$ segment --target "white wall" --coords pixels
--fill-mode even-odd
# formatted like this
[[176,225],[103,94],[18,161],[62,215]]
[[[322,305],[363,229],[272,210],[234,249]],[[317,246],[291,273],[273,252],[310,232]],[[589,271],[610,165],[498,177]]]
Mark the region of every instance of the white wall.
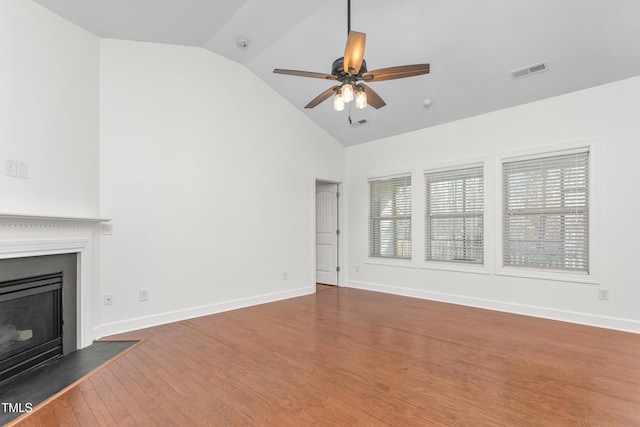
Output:
[[[4,159],[20,160],[29,164],[29,180],[0,176],[0,212],[84,217],[103,216],[114,218],[114,235],[101,237],[100,288],[94,291],[94,327],[97,335],[313,291],[314,178],[343,180],[345,149],[244,68],[202,49],[100,39],[28,0],[2,0],[0,9],[0,167],[4,173]],[[640,154],[639,133],[640,79],[637,78],[346,149],[347,184],[344,189],[349,285],[359,287],[640,331],[640,287],[634,269],[640,232],[633,224],[640,213],[640,203],[632,185],[640,179],[640,169],[634,165]],[[380,266],[366,263],[366,176],[469,158],[493,158],[497,153],[594,138],[599,138],[597,181],[600,189],[598,206],[598,285]],[[611,301],[597,301],[597,288],[610,288]],[[105,307],[100,303],[104,292],[114,293],[114,306]],[[137,301],[139,288],[150,289],[150,302]]]
[[[636,225],[640,212],[640,199],[634,185],[639,182],[640,134],[640,78],[634,78],[510,109],[504,110],[353,147],[347,148],[349,253],[349,286],[357,287],[597,325],[640,332],[640,287],[636,268],[640,231]],[[597,156],[596,178],[599,194],[597,205],[593,206],[592,213],[597,222],[594,248],[598,254],[592,265],[597,272],[597,284],[578,283],[508,277],[493,274],[497,255],[490,252],[490,274],[475,274],[415,268],[418,264],[408,268],[370,264],[367,258],[367,177],[374,175],[475,158],[487,159],[493,177],[496,154],[595,138],[599,140]],[[489,226],[496,226],[497,215],[494,208],[487,212],[485,220]],[[610,301],[600,301],[597,297],[598,288],[610,289]],[[490,187],[490,197],[498,191],[494,182]],[[419,239],[413,244],[422,245],[423,241]]]
[[[0,213],[92,217],[98,215],[98,95],[99,39],[95,36],[30,1],[20,0],[1,0],[0,6],[0,139]],[[7,159],[28,163],[28,180],[5,176],[5,163]]]
[[[275,92],[240,65],[200,48],[102,39],[100,101],[101,216],[113,219],[113,235],[101,237],[101,293],[113,293],[114,305],[103,307],[96,336],[181,318],[313,292],[313,273],[315,177],[344,180],[344,148]],[[149,289],[150,301],[138,302],[138,291]]]

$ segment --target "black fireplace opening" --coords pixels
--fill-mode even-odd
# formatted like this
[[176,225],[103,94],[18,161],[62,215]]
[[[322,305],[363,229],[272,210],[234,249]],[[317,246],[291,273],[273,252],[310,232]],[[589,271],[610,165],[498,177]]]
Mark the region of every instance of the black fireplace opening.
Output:
[[63,355],[63,301],[62,294],[63,272],[49,274],[0,282],[0,383],[6,382],[10,378]]

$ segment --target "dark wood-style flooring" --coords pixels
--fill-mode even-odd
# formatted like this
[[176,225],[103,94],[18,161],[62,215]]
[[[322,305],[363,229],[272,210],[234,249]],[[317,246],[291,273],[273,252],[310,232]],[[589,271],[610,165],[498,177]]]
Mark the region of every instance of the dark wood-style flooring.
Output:
[[112,338],[146,340],[137,347],[22,420],[20,426],[120,426],[125,425],[192,426],[208,425],[347,426],[640,426],[640,335],[347,288],[320,287],[317,294],[136,331]]

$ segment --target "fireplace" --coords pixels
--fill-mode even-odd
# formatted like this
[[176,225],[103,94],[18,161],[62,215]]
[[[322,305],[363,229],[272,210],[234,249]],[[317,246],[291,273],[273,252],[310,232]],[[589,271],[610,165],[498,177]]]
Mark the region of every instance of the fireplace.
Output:
[[77,254],[60,254],[0,260],[0,384],[17,375],[58,357],[76,351],[77,345]]
[[[60,310],[62,326],[62,355],[67,354],[90,345],[95,338],[94,310],[97,283],[94,273],[97,261],[94,257],[94,249],[97,245],[101,228],[99,224],[107,220],[94,218],[42,216],[0,213],[0,283],[18,281],[62,273],[60,294],[62,299]],[[0,306],[0,319],[2,323],[15,326],[15,333],[10,325],[4,332],[25,341],[30,333],[36,336],[36,328],[29,326],[18,326],[16,320],[7,321],[3,318],[4,308]],[[55,299],[53,291],[49,296],[41,298]]]
[[58,273],[15,280],[0,283],[0,383],[16,375],[62,355],[62,271]]

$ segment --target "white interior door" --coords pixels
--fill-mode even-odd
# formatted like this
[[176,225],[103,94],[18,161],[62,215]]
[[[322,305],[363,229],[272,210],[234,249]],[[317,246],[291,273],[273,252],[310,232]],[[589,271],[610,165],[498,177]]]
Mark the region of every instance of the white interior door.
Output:
[[316,183],[316,282],[331,285],[338,285],[338,199],[337,184],[329,183]]

